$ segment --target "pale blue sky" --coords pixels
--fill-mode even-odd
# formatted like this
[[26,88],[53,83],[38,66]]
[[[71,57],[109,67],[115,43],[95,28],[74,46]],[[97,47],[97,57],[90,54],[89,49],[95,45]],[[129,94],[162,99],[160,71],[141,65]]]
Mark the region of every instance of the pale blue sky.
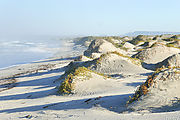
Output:
[[119,35],[127,32],[138,31],[165,31],[180,32],[180,0],[0,0],[0,34],[3,35]]

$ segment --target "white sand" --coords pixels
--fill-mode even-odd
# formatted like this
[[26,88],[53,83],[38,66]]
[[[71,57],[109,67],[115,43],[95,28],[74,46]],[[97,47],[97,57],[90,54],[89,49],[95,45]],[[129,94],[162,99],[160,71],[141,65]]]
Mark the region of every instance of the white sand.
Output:
[[180,52],[180,49],[171,47],[167,47],[163,45],[159,44],[157,46],[150,48],[148,48],[140,52],[133,56],[142,60],[146,63],[151,64],[155,64],[162,61],[170,56],[171,56]]
[[158,74],[155,76],[158,76],[154,79],[154,83],[148,90],[150,91],[147,93],[148,94],[143,96],[137,101],[136,101],[127,107],[137,110],[141,110],[145,109],[154,112],[159,112],[166,111],[179,110],[179,105],[180,91],[179,87],[180,83],[180,69],[176,68],[174,69],[170,69],[164,70]]
[[[24,120],[28,119],[37,120],[57,120],[61,119],[74,120],[180,120],[180,107],[177,106],[174,111],[168,112],[158,112],[152,113],[146,110],[140,111],[136,111],[132,112],[127,110],[126,102],[129,100],[129,96],[133,95],[136,89],[136,87],[144,83],[148,75],[152,73],[152,71],[145,70],[139,67],[131,67],[129,63],[122,67],[123,71],[119,73],[113,74],[113,78],[108,79],[104,79],[100,76],[93,74],[93,79],[86,81],[82,82],[78,82],[76,89],[79,94],[70,95],[64,96],[58,94],[57,86],[59,86],[62,81],[58,79],[64,72],[67,66],[72,60],[71,58],[65,59],[55,58],[57,59],[53,59],[45,60],[29,64],[17,66],[0,71],[0,76],[1,80],[0,85],[0,89],[4,89],[5,86],[2,86],[3,82],[5,82],[5,78],[13,78],[16,82],[15,86],[11,89],[5,90],[0,93],[0,120]],[[116,56],[111,56],[110,61],[108,58],[108,61],[112,62]],[[130,71],[134,71],[133,74],[129,74]],[[114,66],[115,70],[118,66]],[[120,62],[123,64],[122,59]],[[129,64],[129,67],[125,66]],[[87,92],[88,94],[84,93]]]
[[[112,80],[112,90],[106,89],[102,89],[104,93],[99,93],[91,95],[83,96],[77,96],[79,95],[71,96],[61,96],[57,95],[56,88],[58,81],[54,83],[52,82],[55,80],[63,73],[63,67],[67,65],[69,61],[60,60],[61,64],[57,65],[52,71],[42,71],[38,73],[29,75],[23,75],[20,77],[16,78],[18,84],[14,88],[1,92],[0,93],[0,102],[1,100],[0,109],[0,119],[5,120],[10,120],[28,119],[25,117],[30,117],[30,119],[37,120],[53,120],[60,119],[87,120],[91,120],[95,119],[100,120],[120,119],[129,120],[148,120],[155,119],[153,120],[162,119],[180,119],[180,114],[179,116],[180,111],[161,113],[120,113],[127,109],[125,106],[126,102],[129,98],[129,96],[133,94],[135,89],[137,85],[139,85],[144,82],[147,76],[144,73],[143,75],[129,76],[122,78],[117,75],[116,79]],[[99,97],[98,100],[94,98]],[[119,87],[113,87],[117,85]]]

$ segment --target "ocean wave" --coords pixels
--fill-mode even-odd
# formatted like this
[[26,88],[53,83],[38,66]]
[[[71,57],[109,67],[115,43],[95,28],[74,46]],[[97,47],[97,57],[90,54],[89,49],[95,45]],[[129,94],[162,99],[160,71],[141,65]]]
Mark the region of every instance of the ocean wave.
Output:
[[43,41],[43,40],[22,40],[2,40],[1,38],[0,51],[0,56],[1,60],[0,64],[0,68],[5,67],[7,67],[11,65],[15,65],[18,63],[29,63],[29,62],[47,58],[49,57],[53,57],[54,55],[55,54],[60,52],[63,53],[67,51],[71,50],[70,44],[66,44],[66,41],[58,40],[60,41],[50,39],[49,41],[47,40]]

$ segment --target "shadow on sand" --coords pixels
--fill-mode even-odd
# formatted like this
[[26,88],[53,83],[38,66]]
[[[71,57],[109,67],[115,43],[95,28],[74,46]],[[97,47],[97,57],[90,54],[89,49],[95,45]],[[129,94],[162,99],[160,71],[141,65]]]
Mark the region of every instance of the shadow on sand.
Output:
[[51,104],[38,105],[34,106],[24,107],[16,108],[12,109],[0,110],[0,113],[5,113],[3,112],[9,113],[22,112],[26,111],[30,112],[31,111],[48,110],[64,110],[81,109],[89,109],[95,107],[99,107],[103,109],[107,109],[107,110],[115,112],[120,113],[126,110],[126,103],[128,99],[129,101],[129,96],[132,94],[124,94],[126,95],[121,95],[109,96],[94,98],[84,99],[68,101],[64,102],[60,102]]
[[[20,112],[29,111],[50,110],[62,110],[81,109],[87,109],[95,107],[101,108],[120,113],[126,110],[126,103],[128,99],[129,101],[129,96],[131,96],[131,94],[126,94],[122,95],[118,95],[101,97],[95,98],[82,99],[67,101],[63,102],[51,103],[53,104],[36,105],[32,106],[15,108],[9,109],[0,110],[0,113],[5,113],[3,112],[10,113]],[[28,75],[24,75],[17,77],[20,78],[26,78],[26,77],[31,80],[17,82],[17,86],[15,87],[20,87],[37,86],[41,86],[33,89],[38,89],[39,91],[23,93],[4,96],[2,96],[0,97],[0,101],[11,100],[30,99],[35,99],[45,97],[49,95],[57,95],[57,91],[55,88],[57,85],[57,83],[53,81],[57,79],[61,76],[59,75],[54,75],[54,76],[37,79],[33,79],[34,76],[42,76],[45,74],[50,74],[54,73],[63,72],[64,70],[64,68],[60,68],[60,69],[44,72],[40,73],[36,73]],[[59,96],[60,98],[63,97],[63,100],[65,96]],[[32,81],[31,79],[32,76]],[[60,82],[62,81],[57,81]]]
[[[36,92],[31,92],[20,94],[10,95],[6,96],[2,96],[0,97],[0,101],[8,100],[12,100],[27,99],[32,99],[44,97],[48,95],[56,94],[56,90],[57,91],[55,88],[58,84],[54,81],[60,78],[61,74],[60,75],[56,75],[51,77],[47,77],[38,79],[32,79],[32,80],[16,82],[16,86],[14,87],[20,87],[37,86],[41,86],[37,88],[33,88],[36,89],[47,89],[49,90],[44,90]],[[63,67],[64,68],[57,69],[50,71],[38,73],[35,73],[27,75],[22,75],[15,78],[28,78],[29,76],[29,80],[30,79],[36,76],[42,76],[46,74],[47,76],[47,74],[58,73],[63,72],[65,68]],[[61,82],[60,80],[56,82]]]

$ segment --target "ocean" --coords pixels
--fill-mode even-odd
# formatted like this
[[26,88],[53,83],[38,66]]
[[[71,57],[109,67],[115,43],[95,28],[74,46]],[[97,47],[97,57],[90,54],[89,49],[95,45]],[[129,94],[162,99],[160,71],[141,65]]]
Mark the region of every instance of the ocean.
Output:
[[0,37],[0,69],[6,68],[7,67],[16,65],[20,64],[24,64],[29,63],[33,61],[37,61],[43,59],[49,58],[51,57],[58,56],[58,57],[67,55],[73,49],[72,45],[74,44],[67,42],[71,40],[70,38],[51,37],[18,37],[16,38]]

